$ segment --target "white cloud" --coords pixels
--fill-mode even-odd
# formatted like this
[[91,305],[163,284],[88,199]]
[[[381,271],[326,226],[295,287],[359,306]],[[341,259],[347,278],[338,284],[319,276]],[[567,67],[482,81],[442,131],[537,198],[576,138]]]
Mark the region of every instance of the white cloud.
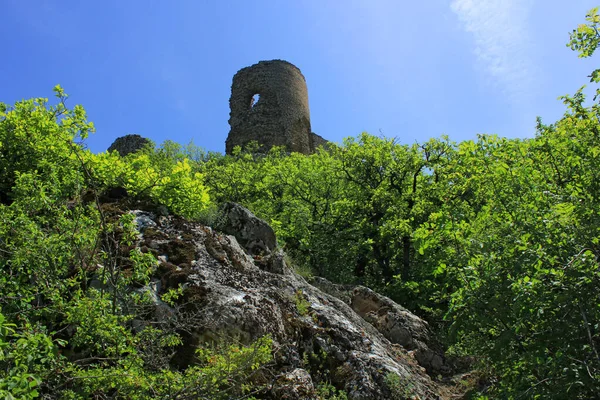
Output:
[[535,66],[530,57],[531,51],[531,44],[530,33],[528,29],[528,18],[533,6],[533,0],[452,0],[451,8],[457,15],[465,30],[473,34],[475,42],[475,53],[478,63],[491,78],[512,101],[520,103],[527,101],[531,93],[537,75],[534,70]]

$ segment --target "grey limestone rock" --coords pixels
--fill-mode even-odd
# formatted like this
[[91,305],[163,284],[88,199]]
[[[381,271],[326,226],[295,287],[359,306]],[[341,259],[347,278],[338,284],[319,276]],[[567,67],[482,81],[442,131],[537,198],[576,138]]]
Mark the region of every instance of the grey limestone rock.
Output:
[[[185,327],[184,344],[173,359],[183,368],[193,361],[194,350],[198,344],[229,337],[248,343],[269,334],[277,350],[270,374],[273,378],[271,389],[266,398],[312,399],[317,382],[326,381],[347,392],[349,399],[389,399],[396,395],[388,384],[390,375],[399,377],[401,382],[410,382],[410,396],[421,399],[442,399],[443,388],[425,372],[411,351],[403,345],[391,343],[387,335],[409,347],[418,346],[417,342],[427,343],[426,324],[389,300],[361,288],[352,290],[349,304],[312,286],[289,268],[281,266],[273,273],[260,266],[257,257],[251,257],[238,243],[238,236],[251,243],[257,238],[233,231],[235,226],[244,231],[249,228],[244,224],[231,225],[232,236],[202,225],[172,216],[157,217],[152,214],[135,213],[140,227],[147,226],[140,234],[138,247],[151,249],[157,256],[160,285],[156,285],[161,294],[172,288],[182,287],[181,305],[174,306],[175,314],[168,316],[170,323]],[[393,330],[379,320],[382,308],[397,311],[408,323],[406,332],[390,335]],[[264,247],[273,250],[275,243],[274,234],[267,230]],[[325,369],[314,369],[309,362],[316,353]],[[244,220],[251,217],[242,208],[230,205]],[[177,314],[191,308],[192,314]],[[272,252],[276,257],[282,257],[282,253]],[[154,225],[147,218],[154,219]]]
[[219,221],[215,227],[227,234],[235,236],[238,242],[252,255],[270,254],[276,247],[276,237],[272,228],[263,220],[258,218],[250,211],[237,203],[227,202],[222,205],[219,211],[220,215]]
[[300,368],[296,368],[290,372],[279,377],[276,382],[273,392],[278,399],[287,400],[316,400],[318,399],[311,376],[308,371]]
[[390,342],[399,344],[405,349],[413,351],[419,364],[432,373],[441,373],[448,372],[448,367],[441,347],[434,339],[427,323],[390,299],[363,286],[357,286],[352,290],[350,304],[352,309],[360,315],[386,337]]
[[405,349],[411,351],[418,363],[432,373],[436,374],[449,372],[449,366],[440,345],[435,339],[426,321],[423,320],[388,298],[360,285],[343,285],[335,284],[321,277],[315,277],[312,283],[317,287],[327,293],[340,299],[349,305],[354,311],[375,328],[392,343],[400,345]]

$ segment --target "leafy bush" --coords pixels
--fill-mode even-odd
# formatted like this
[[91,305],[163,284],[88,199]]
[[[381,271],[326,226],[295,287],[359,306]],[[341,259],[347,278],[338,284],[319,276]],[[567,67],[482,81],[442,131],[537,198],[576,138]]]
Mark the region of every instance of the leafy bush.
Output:
[[57,347],[48,335],[29,326],[24,331],[16,332],[16,325],[6,322],[5,316],[0,313],[0,372],[0,397],[6,399],[33,399],[39,397],[39,389],[42,375],[54,370],[57,362]]

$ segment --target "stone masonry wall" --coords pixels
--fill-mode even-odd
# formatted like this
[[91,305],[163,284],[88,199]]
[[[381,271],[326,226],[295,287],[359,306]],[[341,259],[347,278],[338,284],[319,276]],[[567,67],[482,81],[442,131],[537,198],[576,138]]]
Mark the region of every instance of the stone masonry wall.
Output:
[[312,132],[310,138],[311,136],[311,150],[314,152],[319,146],[327,147],[328,141],[319,135],[313,132]]
[[[281,60],[263,61],[242,69],[234,76],[231,90],[229,123],[231,128],[226,143],[226,153],[230,155],[234,147],[238,145],[243,146],[252,141],[256,141],[260,144],[263,151],[267,151],[274,146],[285,146],[289,151],[309,154],[313,152],[316,147],[326,141],[311,131],[307,89],[305,79],[299,69],[289,62]],[[253,101],[257,96],[259,101]]]

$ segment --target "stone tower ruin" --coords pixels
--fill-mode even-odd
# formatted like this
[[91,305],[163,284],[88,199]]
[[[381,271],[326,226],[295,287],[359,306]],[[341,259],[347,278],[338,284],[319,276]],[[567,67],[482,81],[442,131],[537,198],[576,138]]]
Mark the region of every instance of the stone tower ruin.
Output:
[[300,70],[292,64],[283,60],[260,61],[260,62],[237,72],[233,78],[230,101],[230,116],[229,123],[231,128],[226,143],[226,154],[231,154],[235,146],[243,147],[251,141],[257,141],[264,153],[274,146],[285,146],[288,151],[310,154],[320,145],[328,142],[311,131],[310,117],[306,81]]

